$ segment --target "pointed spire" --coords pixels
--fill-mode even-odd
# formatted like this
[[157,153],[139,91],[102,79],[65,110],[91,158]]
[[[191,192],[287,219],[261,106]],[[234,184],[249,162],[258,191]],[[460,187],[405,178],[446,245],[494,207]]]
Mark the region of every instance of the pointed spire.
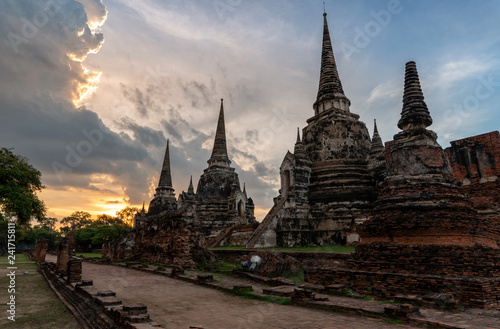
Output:
[[194,194],[194,190],[192,180],[192,176],[191,174],[190,181],[187,193],[190,194]]
[[305,156],[305,150],[302,142],[300,138],[299,127],[297,129],[297,139],[294,148],[294,155],[297,156]]
[[143,200],[143,205],[141,210],[141,214],[145,214],[145,203]]
[[209,166],[216,165],[229,166],[231,162],[228,157],[226,142],[225,124],[224,119],[223,99],[221,99],[221,104],[219,116],[217,126],[214,143],[212,154],[210,159],[208,160]]
[[246,189],[246,185],[244,182],[243,193],[245,196],[246,198],[247,196]]
[[370,154],[370,158],[374,158],[378,156],[385,148],[383,144],[382,140],[378,132],[377,126],[376,123],[376,119],[374,119],[374,131],[372,139]]
[[[323,14],[324,18],[324,24],[322,50],[321,63],[319,86],[316,102],[313,107],[316,109],[319,103],[324,101],[337,99],[340,98],[346,99],[339,76],[335,60],[333,51],[326,16],[327,16],[326,12]],[[349,104],[351,103],[347,100]]]
[[169,147],[169,140],[167,140],[167,145],[163,163],[162,170],[160,176],[158,187],[159,188],[163,188],[172,189],[172,183],[170,166]]
[[415,61],[406,62],[405,75],[405,79],[403,101],[403,108],[401,114],[401,118],[398,123],[398,127],[403,130],[409,130],[417,128],[426,128],[432,124],[432,119],[424,99],[423,93],[420,84]]

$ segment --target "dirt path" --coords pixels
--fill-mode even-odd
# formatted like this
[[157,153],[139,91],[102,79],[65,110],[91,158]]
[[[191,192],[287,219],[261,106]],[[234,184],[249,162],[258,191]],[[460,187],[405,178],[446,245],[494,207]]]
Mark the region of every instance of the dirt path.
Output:
[[[255,329],[259,328],[280,329],[367,329],[382,328],[392,329],[413,328],[408,326],[387,324],[380,320],[362,317],[350,316],[307,309],[299,307],[286,305],[279,305],[266,302],[241,298],[208,288],[158,275],[146,273],[135,270],[112,266],[83,263],[83,279],[92,279],[95,287],[101,290],[111,290],[116,292],[117,296],[125,304],[141,303],[147,306],[152,319],[170,329],[187,329],[191,326],[200,326],[206,329]],[[55,257],[47,255],[47,261],[55,261]]]

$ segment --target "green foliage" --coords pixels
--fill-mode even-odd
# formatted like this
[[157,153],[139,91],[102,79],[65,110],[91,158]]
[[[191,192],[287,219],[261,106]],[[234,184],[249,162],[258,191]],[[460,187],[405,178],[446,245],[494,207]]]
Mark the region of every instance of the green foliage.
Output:
[[96,221],[95,219],[94,223],[107,224],[115,224],[126,225],[122,219],[118,217],[114,217],[106,214],[100,214],[102,215],[98,215]]
[[27,159],[21,156],[13,154],[12,150],[5,148],[0,148],[0,209],[8,216],[17,216],[17,225],[29,225],[30,218],[34,217],[39,221],[44,221],[46,210],[46,205],[37,197],[36,192],[44,188],[41,182],[41,173],[30,164]]
[[61,221],[62,227],[60,228],[61,232],[69,233],[73,228],[74,229],[76,230],[85,227],[90,224],[92,223],[91,217],[90,213],[83,211],[74,211],[70,216],[64,217]]
[[103,243],[115,240],[121,238],[131,231],[131,228],[125,225],[119,224],[102,224],[98,220],[85,227],[79,229],[75,231],[75,239],[79,245],[84,245],[86,246],[91,245],[96,247],[100,247]]
[[132,227],[135,214],[139,212],[141,210],[140,209],[136,207],[126,206],[126,207],[116,212],[116,216],[122,220],[127,226]]
[[29,247],[34,247],[39,240],[47,240],[55,244],[61,237],[59,232],[51,231],[43,227],[38,227],[26,230],[26,235],[23,239],[18,241]]

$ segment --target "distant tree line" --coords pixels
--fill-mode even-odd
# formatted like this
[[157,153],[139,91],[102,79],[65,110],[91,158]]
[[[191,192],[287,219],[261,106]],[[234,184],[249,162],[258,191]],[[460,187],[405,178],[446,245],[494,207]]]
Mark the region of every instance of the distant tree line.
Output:
[[27,159],[13,153],[11,149],[0,148],[0,254],[5,254],[7,247],[7,227],[9,221],[16,221],[16,247],[21,248],[33,248],[39,240],[48,240],[50,247],[54,248],[62,237],[73,233],[78,246],[78,251],[100,248],[103,243],[121,238],[131,231],[134,216],[140,209],[128,206],[117,212],[115,217],[106,214],[98,215],[94,220],[89,212],[81,211],[75,211],[69,216],[63,218],[60,222],[55,218],[46,217],[47,208],[43,201],[39,199],[36,193],[44,188],[41,182],[41,173],[29,163]]

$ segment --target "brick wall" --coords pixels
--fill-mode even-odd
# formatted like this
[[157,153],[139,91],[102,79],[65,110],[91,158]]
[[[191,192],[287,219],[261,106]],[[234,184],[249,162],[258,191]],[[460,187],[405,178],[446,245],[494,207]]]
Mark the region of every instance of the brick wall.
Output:
[[500,278],[484,278],[444,276],[436,275],[391,273],[381,272],[362,271],[346,269],[317,268],[313,269],[305,269],[304,273],[306,282],[323,285],[342,284],[358,294],[372,296],[379,299],[392,299],[396,294],[425,295],[429,293],[450,293],[464,305],[472,307],[500,309]]
[[450,160],[454,176],[466,185],[471,184],[475,184],[497,180],[500,175],[500,134],[497,130],[489,133],[466,138],[451,142],[451,146],[445,150]]
[[134,236],[134,241],[133,254],[135,259],[148,262],[169,265],[175,265],[190,268],[196,267],[201,262],[211,257],[210,253],[203,247],[205,242],[204,238],[197,226],[191,223],[187,223],[180,215],[168,215],[154,223],[150,222],[145,225],[137,227],[133,230]]

